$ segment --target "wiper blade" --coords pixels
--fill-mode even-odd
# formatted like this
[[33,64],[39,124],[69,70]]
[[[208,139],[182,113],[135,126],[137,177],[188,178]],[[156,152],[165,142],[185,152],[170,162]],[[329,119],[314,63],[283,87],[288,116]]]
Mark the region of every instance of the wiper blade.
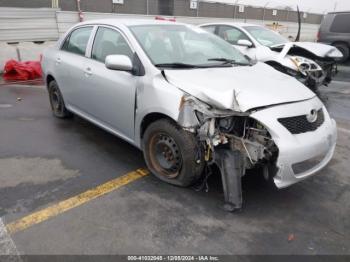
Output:
[[155,64],[156,67],[167,68],[200,68],[200,66],[191,64],[181,63],[163,63],[159,64]]
[[232,59],[222,58],[211,58],[207,60],[210,61],[214,61],[223,62],[223,64],[229,64],[240,65],[244,66],[251,65],[248,63],[236,62],[236,61]]

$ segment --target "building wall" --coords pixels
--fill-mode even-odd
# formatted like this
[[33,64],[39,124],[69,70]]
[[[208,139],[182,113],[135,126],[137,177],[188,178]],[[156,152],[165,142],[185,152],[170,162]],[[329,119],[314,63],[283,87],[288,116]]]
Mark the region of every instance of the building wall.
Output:
[[111,0],[81,0],[80,2],[81,10],[88,12],[95,12],[97,9],[97,12],[100,12],[109,13],[113,11],[113,5]]
[[[133,14],[144,14],[157,15],[173,15],[174,11],[174,4],[179,0],[148,0],[148,9],[147,6],[147,0],[124,0],[124,4],[113,4],[111,0],[81,0],[81,10],[87,12],[103,12],[110,13]],[[60,0],[60,7],[62,11],[76,11],[77,7],[76,0]]]
[[191,9],[190,8],[190,0],[175,0],[174,3],[174,16],[193,16],[193,17],[197,16],[197,10]]
[[50,0],[0,0],[0,7],[23,7],[30,8],[51,7],[52,5],[52,1]]
[[220,15],[220,17],[227,18],[233,18],[233,15],[234,7],[230,5],[219,4],[215,3],[201,2],[199,8],[199,16],[204,17],[217,17],[219,13]]
[[77,5],[76,0],[59,0],[59,7],[61,10],[68,11],[77,11]]
[[119,13],[130,14],[146,14],[147,12],[147,4],[145,0],[127,0],[129,1],[125,1],[124,5],[114,4],[114,8],[113,12]]
[[[169,16],[190,16],[228,18],[245,19],[251,19],[262,20],[264,15],[264,20],[270,20],[278,22],[283,21],[297,22],[297,13],[294,11],[278,10],[276,16],[273,16],[273,9],[267,7],[264,13],[263,8],[249,6],[245,6],[244,12],[240,13],[237,6],[220,3],[208,2],[200,2],[198,11],[196,10],[190,9],[190,0],[148,0],[148,9],[147,6],[147,0],[124,0],[124,4],[113,4],[111,0],[81,0],[81,10],[87,12],[102,12],[109,13],[132,14],[166,15]],[[51,0],[0,0],[0,7],[51,7]],[[64,11],[76,11],[77,7],[76,0],[59,0],[59,7]],[[306,18],[302,18],[303,23],[320,24],[323,16],[318,14],[314,14],[308,13]]]

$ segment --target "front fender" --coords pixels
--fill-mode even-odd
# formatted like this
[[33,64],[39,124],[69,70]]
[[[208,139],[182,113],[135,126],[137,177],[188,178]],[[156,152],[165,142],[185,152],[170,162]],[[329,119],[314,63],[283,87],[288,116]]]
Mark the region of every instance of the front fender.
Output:
[[156,113],[164,115],[172,119],[176,122],[178,121],[181,100],[184,94],[184,92],[167,82],[163,76],[159,74],[148,84],[144,82],[144,85],[139,89],[136,97],[137,105],[135,111],[135,145],[141,148],[141,128],[142,122],[148,114]]

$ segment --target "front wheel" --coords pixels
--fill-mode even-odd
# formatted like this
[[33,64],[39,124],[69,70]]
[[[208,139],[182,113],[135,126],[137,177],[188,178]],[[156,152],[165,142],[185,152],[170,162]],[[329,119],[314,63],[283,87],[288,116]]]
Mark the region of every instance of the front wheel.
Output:
[[148,167],[153,174],[160,179],[168,183],[179,186],[184,187],[190,186],[200,178],[204,167],[203,150],[198,144],[196,139],[193,134],[182,129],[175,123],[167,119],[161,119],[151,124],[146,130],[143,139],[143,151],[145,160]]

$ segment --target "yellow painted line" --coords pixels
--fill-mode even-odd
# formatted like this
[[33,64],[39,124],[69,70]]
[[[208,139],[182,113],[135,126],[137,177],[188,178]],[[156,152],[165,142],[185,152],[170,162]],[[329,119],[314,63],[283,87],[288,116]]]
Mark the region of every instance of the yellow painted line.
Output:
[[37,212],[31,214],[6,225],[7,233],[12,234],[24,230],[34,225],[38,224],[69,210],[84,204],[92,200],[109,193],[119,188],[143,177],[148,175],[149,171],[145,169],[139,169],[112,180],[80,194],[46,208]]

